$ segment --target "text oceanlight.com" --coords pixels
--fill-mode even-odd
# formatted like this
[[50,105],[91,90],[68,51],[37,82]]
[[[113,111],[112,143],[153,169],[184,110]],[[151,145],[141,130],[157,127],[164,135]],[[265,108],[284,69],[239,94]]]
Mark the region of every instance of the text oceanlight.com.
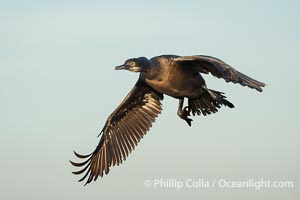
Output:
[[148,188],[171,188],[178,189],[178,190],[182,188],[203,188],[201,189],[210,188],[246,188],[260,190],[258,189],[269,188],[293,188],[294,186],[294,181],[278,180],[253,179],[242,180],[238,180],[218,179],[211,180],[199,179],[188,179],[184,180],[172,179],[168,179],[156,178],[154,179],[148,179],[144,180],[144,186]]

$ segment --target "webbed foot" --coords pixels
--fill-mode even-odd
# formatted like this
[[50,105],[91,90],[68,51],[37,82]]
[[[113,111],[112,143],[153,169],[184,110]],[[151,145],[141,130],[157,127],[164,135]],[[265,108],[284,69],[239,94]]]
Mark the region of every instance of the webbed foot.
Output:
[[190,116],[190,110],[188,106],[184,107],[183,109],[179,109],[177,114],[178,114],[179,117],[187,122],[190,127],[191,125],[191,123],[193,120],[187,117]]

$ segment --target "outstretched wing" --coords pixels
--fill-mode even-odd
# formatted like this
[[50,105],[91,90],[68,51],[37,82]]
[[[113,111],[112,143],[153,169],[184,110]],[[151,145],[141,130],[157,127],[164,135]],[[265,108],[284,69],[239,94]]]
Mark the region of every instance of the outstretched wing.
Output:
[[108,118],[105,125],[100,134],[102,134],[100,141],[94,152],[88,155],[81,155],[75,152],[74,152],[77,157],[81,159],[86,159],[83,161],[78,163],[70,161],[75,167],[82,167],[82,169],[73,173],[78,175],[79,174],[85,173],[83,177],[78,181],[82,181],[87,178],[86,184],[90,183],[93,179],[95,181],[98,177],[108,173],[111,166],[118,165],[122,163],[143,137],[152,125],[156,118],[161,112],[162,108],[160,100],[163,100],[163,95],[155,91],[140,80],[139,80],[130,92],[118,107]]
[[263,86],[264,88],[265,84],[256,80],[255,80],[248,76],[240,72],[219,59],[213,57],[201,55],[196,55],[194,56],[183,56],[175,58],[174,59],[174,60],[182,65],[185,65],[194,67],[198,72],[203,73],[210,73],[214,76],[225,79],[227,83],[228,82],[238,83],[242,85],[243,86],[247,86],[251,88],[253,88],[261,92]]

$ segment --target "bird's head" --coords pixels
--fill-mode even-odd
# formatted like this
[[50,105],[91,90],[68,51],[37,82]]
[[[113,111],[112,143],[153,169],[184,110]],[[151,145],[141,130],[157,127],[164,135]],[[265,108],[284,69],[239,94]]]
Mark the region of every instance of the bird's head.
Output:
[[117,66],[116,65],[115,70],[121,70],[123,69],[128,70],[134,72],[145,72],[148,67],[150,67],[150,62],[147,58],[143,57],[138,57],[140,58],[133,58],[126,60],[124,64],[119,66]]

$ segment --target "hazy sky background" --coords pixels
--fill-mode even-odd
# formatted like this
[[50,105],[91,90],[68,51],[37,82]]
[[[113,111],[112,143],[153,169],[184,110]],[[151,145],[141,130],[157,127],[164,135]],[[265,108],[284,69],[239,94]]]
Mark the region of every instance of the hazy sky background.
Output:
[[[179,199],[300,199],[299,113],[300,85],[299,81],[300,65],[300,1],[146,1],[43,1],[0,1],[0,68],[1,110],[0,143],[1,161],[0,199],[44,200],[63,199],[141,199],[167,198]],[[134,151],[122,165],[111,169],[110,174],[85,187],[77,181],[79,177],[70,173],[75,170],[67,160],[75,160],[72,150],[85,154],[93,151],[98,141],[97,136],[109,114],[118,106],[137,80],[138,74],[114,70],[114,66],[122,64],[127,58],[145,56],[150,58],[161,54],[195,55],[202,54],[218,57],[242,72],[268,84],[263,93],[205,76],[209,88],[225,92],[229,100],[235,104],[235,109],[222,108],[219,113],[206,117],[195,117],[191,128],[177,116],[177,100],[167,97],[163,101],[164,109],[151,130]],[[215,179],[241,180],[256,179],[294,181],[294,188],[279,189],[271,188],[264,189],[196,188],[145,188],[144,180],[155,178],[185,180],[191,178],[211,181]]]

